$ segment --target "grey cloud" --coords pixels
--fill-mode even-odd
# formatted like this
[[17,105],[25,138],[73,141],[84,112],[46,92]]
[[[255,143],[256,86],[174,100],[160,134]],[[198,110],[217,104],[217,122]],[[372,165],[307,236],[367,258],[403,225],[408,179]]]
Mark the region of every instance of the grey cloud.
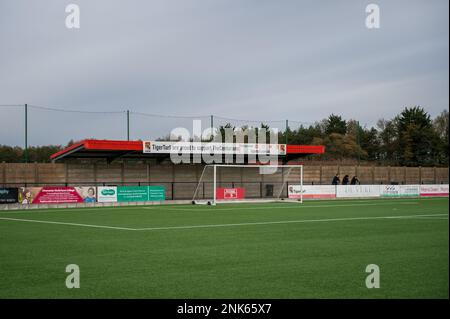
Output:
[[[23,103],[101,111],[116,111],[130,108],[138,112],[186,115],[205,114],[214,114],[235,118],[288,119],[309,122],[319,120],[333,112],[373,126],[379,117],[390,118],[405,106],[421,104],[434,116],[448,106],[448,1],[376,1],[381,7],[381,30],[367,30],[364,25],[366,3],[362,1],[227,1],[223,0],[117,1],[70,1],[81,6],[81,30],[67,30],[64,25],[66,3],[59,1],[38,1],[10,0],[0,2],[0,104]],[[64,114],[33,110],[31,114],[30,132],[32,144],[66,143],[71,138],[97,137],[106,138],[124,138],[125,123],[123,115],[88,115]],[[174,126],[190,124],[187,120],[154,119],[134,116],[132,123],[132,137],[143,139],[167,134]],[[23,118],[19,110],[8,112],[0,108],[0,144],[22,144]]]

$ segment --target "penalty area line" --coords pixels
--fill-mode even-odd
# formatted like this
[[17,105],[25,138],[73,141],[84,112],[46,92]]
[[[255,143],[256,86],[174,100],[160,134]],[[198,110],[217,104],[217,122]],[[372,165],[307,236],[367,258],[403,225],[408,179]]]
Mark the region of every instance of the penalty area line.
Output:
[[34,223],[51,224],[71,226],[81,227],[98,228],[119,230],[138,231],[150,231],[167,230],[188,229],[205,228],[228,227],[251,226],[263,225],[280,224],[307,223],[325,222],[346,221],[371,220],[390,219],[425,219],[424,217],[431,219],[430,217],[437,217],[448,216],[448,212],[444,214],[431,214],[411,215],[389,216],[360,217],[338,218],[311,219],[307,220],[291,220],[277,221],[255,222],[242,223],[220,224],[193,225],[177,226],[150,227],[148,228],[135,228],[112,226],[98,225],[75,223],[49,221],[37,220],[14,218],[0,217],[0,220],[26,222]]

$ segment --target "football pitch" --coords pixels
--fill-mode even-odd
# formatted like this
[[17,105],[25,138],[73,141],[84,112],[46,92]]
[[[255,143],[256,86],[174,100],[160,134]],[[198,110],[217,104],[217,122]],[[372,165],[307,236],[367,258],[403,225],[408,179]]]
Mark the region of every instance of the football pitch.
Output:
[[[449,298],[449,198],[411,199],[309,201],[302,204],[285,203],[235,204],[213,206],[183,205],[162,205],[10,211],[0,212],[0,298]],[[366,267],[369,263],[378,265],[380,272],[380,288],[367,289],[366,284]],[[66,285],[66,267],[69,263],[78,265],[80,272],[80,288],[68,289]]]

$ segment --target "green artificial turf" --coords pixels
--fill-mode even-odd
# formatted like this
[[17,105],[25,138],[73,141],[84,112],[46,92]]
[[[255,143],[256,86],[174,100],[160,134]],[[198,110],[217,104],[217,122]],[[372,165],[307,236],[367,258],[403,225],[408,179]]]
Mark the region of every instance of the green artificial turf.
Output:
[[[284,203],[219,205],[215,207],[186,205],[138,206],[107,208],[55,209],[9,212],[0,212],[0,298],[449,298],[449,251],[448,198],[424,199],[311,201],[303,204]],[[77,264],[80,268],[81,288],[68,290],[65,285],[66,275],[65,269],[68,264]],[[380,289],[368,289],[365,284],[367,264],[377,264],[380,268]],[[375,218],[374,217],[397,217],[403,218]]]

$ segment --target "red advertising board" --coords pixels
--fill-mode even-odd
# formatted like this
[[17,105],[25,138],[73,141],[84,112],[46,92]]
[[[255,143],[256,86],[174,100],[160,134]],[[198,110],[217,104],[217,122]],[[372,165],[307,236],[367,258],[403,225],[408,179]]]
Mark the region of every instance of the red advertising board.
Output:
[[74,203],[83,202],[83,198],[77,192],[74,187],[43,187],[34,199],[33,204],[63,203]]
[[217,188],[216,193],[216,198],[222,200],[228,200],[241,199],[245,198],[245,189],[243,188]]
[[96,202],[96,187],[29,187],[31,188],[22,187],[19,191],[19,203],[24,204],[45,204],[68,203]]

